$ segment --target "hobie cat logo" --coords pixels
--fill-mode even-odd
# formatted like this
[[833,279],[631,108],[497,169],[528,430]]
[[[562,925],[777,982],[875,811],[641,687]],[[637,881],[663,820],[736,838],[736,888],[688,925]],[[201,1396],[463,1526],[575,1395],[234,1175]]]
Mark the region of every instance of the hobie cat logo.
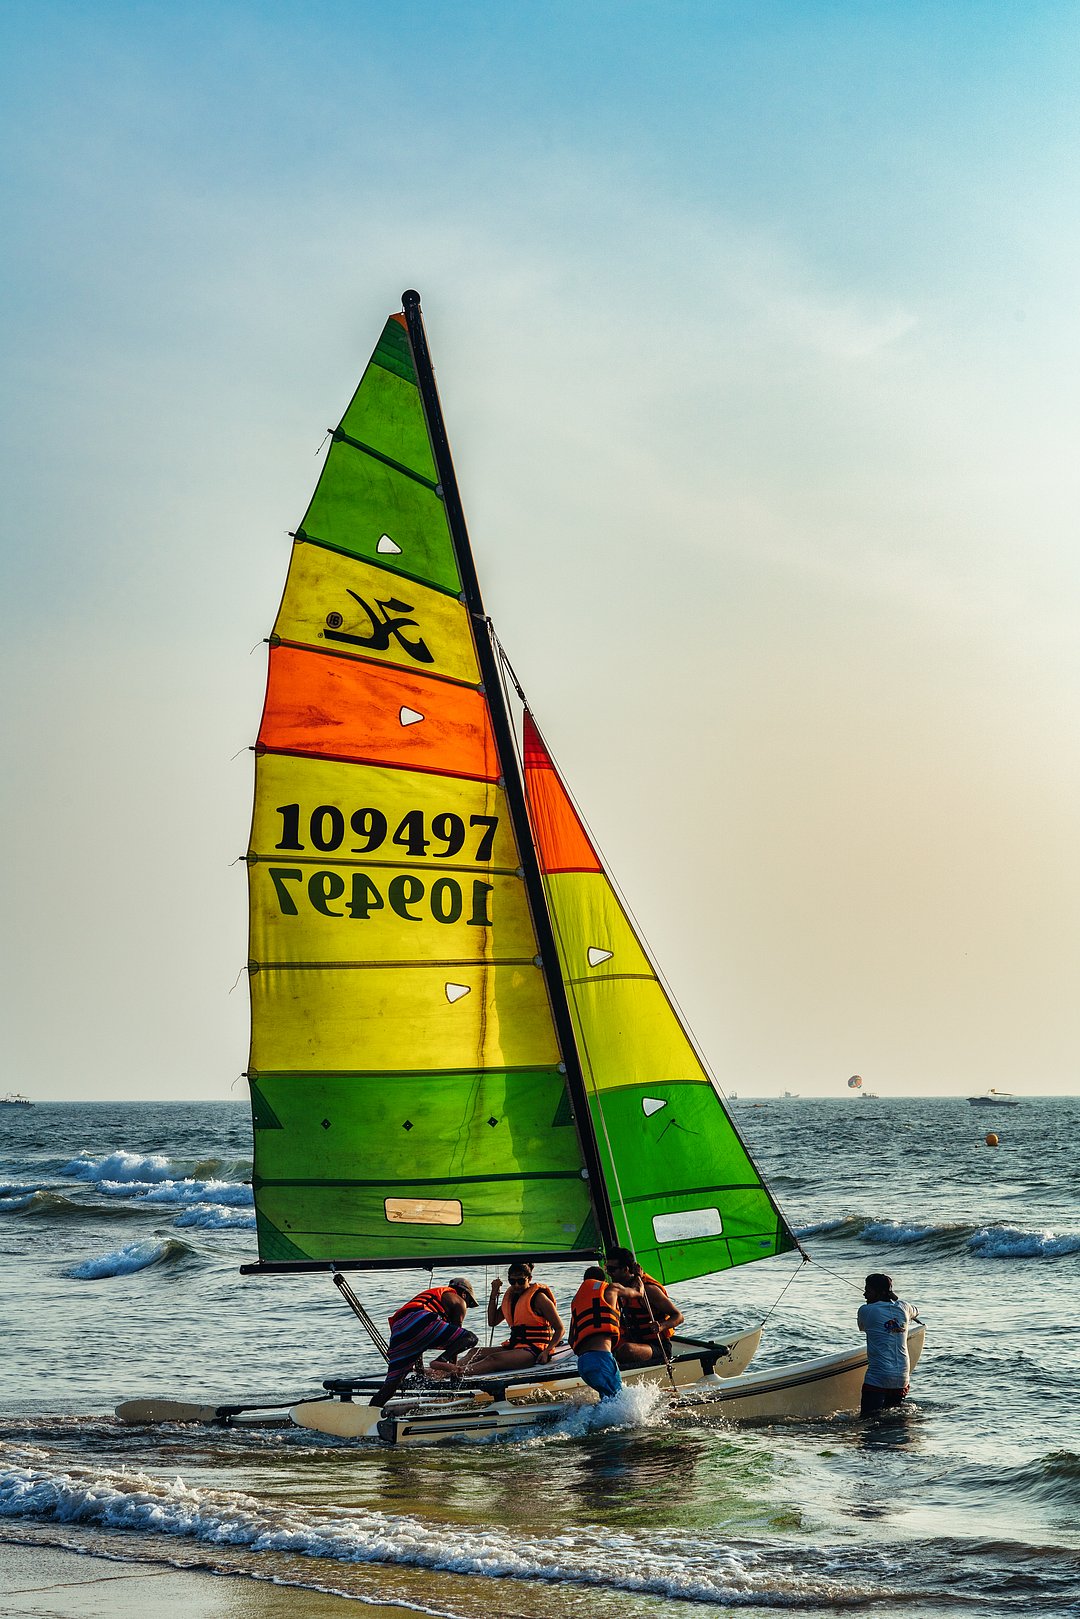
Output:
[[344,620],[340,613],[332,612],[326,616],[325,638],[362,647],[378,652],[390,651],[392,640],[414,660],[426,664],[434,663],[433,655],[422,637],[411,638],[403,632],[418,628],[417,620],[409,617],[390,616],[412,613],[412,605],[394,598],[376,602],[374,607],[362,597],[350,589],[348,593],[363,609],[370,621],[370,633],[366,635],[345,631],[342,627]]

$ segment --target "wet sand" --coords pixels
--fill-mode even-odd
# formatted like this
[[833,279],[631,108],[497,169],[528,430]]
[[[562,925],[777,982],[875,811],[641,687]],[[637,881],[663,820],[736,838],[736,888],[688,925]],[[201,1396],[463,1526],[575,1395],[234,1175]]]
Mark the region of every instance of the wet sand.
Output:
[[0,1615],[49,1619],[144,1619],[151,1614],[157,1619],[345,1619],[415,1619],[415,1611],[395,1605],[377,1605],[312,1590],[158,1564],[130,1564],[53,1547],[0,1542]]

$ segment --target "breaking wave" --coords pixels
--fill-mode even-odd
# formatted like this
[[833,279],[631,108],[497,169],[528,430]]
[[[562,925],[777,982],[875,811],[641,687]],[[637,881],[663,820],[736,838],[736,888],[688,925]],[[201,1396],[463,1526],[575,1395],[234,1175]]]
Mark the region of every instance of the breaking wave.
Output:
[[119,1150],[98,1159],[84,1151],[60,1169],[61,1174],[89,1182],[133,1182],[154,1183],[172,1178],[176,1174],[171,1162],[165,1155],[140,1156],[123,1150]]
[[[217,1158],[204,1159],[193,1165],[195,1173],[185,1173],[184,1166],[164,1155],[140,1155],[120,1150],[97,1158],[85,1152],[66,1163],[59,1173],[85,1183],[90,1190],[111,1201],[123,1200],[137,1207],[211,1205],[225,1208],[250,1209],[253,1205],[253,1192],[248,1183],[223,1178],[215,1172],[226,1166]],[[238,1220],[200,1218],[186,1223],[224,1226],[245,1224]]]
[[988,1258],[1031,1258],[1054,1257],[1080,1252],[1080,1234],[1056,1234],[1051,1231],[1034,1232],[1010,1227],[982,1227],[968,1239],[968,1246],[974,1254]]
[[872,1244],[907,1246],[919,1244],[955,1252],[967,1251],[979,1259],[1031,1259],[1056,1258],[1080,1252],[1080,1233],[1056,1233],[1050,1230],[1035,1231],[1007,1226],[964,1223],[931,1224],[855,1216],[845,1216],[800,1228],[796,1233],[801,1240],[816,1237],[853,1239]]
[[173,1223],[178,1227],[199,1227],[209,1229],[229,1229],[252,1230],[257,1226],[253,1210],[236,1207],[223,1207],[205,1203],[197,1203],[183,1211]]
[[100,1219],[104,1217],[128,1217],[135,1211],[123,1208],[93,1208],[46,1188],[28,1189],[19,1196],[11,1197],[0,1196],[0,1214],[24,1214],[30,1217]]
[[129,1243],[113,1252],[86,1260],[68,1269],[65,1274],[72,1279],[93,1280],[133,1273],[156,1264],[178,1261],[194,1251],[186,1244],[176,1238]]
[[145,1205],[183,1205],[197,1203],[211,1203],[226,1206],[251,1206],[253,1202],[252,1188],[246,1184],[226,1181],[189,1179],[179,1180],[167,1179],[156,1183],[136,1181],[123,1182],[103,1181],[98,1183],[97,1190],[111,1198],[133,1198]]
[[727,1606],[844,1605],[881,1591],[880,1574],[868,1590],[863,1572],[849,1569],[843,1582],[835,1576],[836,1557],[819,1572],[808,1572],[804,1548],[791,1555],[781,1548],[767,1560],[752,1548],[711,1547],[708,1559],[702,1557],[700,1543],[677,1536],[641,1535],[640,1557],[628,1560],[625,1536],[595,1536],[583,1529],[572,1536],[460,1524],[446,1525],[360,1507],[323,1508],[284,1501],[264,1501],[239,1491],[191,1488],[178,1478],[169,1482],[137,1472],[93,1470],[77,1466],[51,1473],[32,1453],[0,1474],[0,1516],[177,1536],[198,1543],[359,1564],[392,1565],[499,1579],[533,1580]]

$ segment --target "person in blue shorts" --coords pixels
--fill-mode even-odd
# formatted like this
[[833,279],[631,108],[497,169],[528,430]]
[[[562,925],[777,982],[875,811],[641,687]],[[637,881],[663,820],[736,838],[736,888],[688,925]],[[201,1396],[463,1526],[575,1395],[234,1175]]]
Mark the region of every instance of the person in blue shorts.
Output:
[[577,1358],[578,1369],[583,1380],[600,1395],[601,1401],[613,1399],[622,1389],[622,1379],[613,1351],[621,1333],[619,1296],[624,1290],[609,1281],[603,1269],[595,1266],[588,1268],[571,1304],[569,1342]]

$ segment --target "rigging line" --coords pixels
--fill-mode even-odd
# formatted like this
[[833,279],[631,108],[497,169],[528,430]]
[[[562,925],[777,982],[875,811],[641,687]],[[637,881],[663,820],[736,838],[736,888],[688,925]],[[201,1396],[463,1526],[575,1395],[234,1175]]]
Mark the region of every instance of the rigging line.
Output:
[[803,1270],[806,1264],[810,1263],[809,1257],[804,1254],[799,1264],[791,1274],[774,1302],[763,1316],[759,1325],[763,1327],[771,1315],[777,1308],[786,1292]]
[[488,1342],[487,1346],[490,1350],[492,1346],[495,1327],[495,1323],[490,1320],[490,1298],[489,1267],[485,1263],[484,1274],[484,1284],[489,1320]]
[[[595,1082],[592,1078],[592,1065],[583,1025],[574,1028],[571,1007],[572,986],[564,981],[563,990],[581,1085],[582,1096],[588,1116],[589,1087],[596,1096],[618,1195],[629,1242],[629,1223],[607,1127]],[[614,1219],[594,1128],[590,1117],[586,1116],[577,1127],[589,1192],[590,1203],[601,1235],[600,1242],[602,1247],[605,1221],[602,1212],[602,1201],[609,1204],[609,1219],[614,1230]],[[525,828],[536,860],[544,906],[555,950],[554,973],[561,976],[559,956],[560,944],[564,958],[570,958],[562,937],[559,919],[548,902],[540,854],[528,809],[528,798],[525,782],[523,749],[514,726],[510,723],[510,737],[522,785],[522,791],[526,806]],[[532,711],[488,617],[485,622],[494,656],[494,663],[509,721],[510,713],[505,677],[508,673],[522,702],[524,711],[532,717]],[[590,1157],[585,1148],[585,1131],[591,1135],[600,1185],[595,1189],[589,1172]],[[566,1079],[568,1097],[573,1105],[574,1095],[569,1072],[570,1052],[563,1050],[562,1070]],[[584,1058],[588,1059],[589,1073],[587,1078]],[[575,998],[574,1011],[578,1007]],[[558,1035],[558,1020],[555,1028]]]
[[386,1361],[389,1362],[389,1345],[373,1321],[360,1299],[340,1272],[331,1266],[332,1280],[356,1317],[361,1323],[376,1348]]
[[817,1270],[818,1270],[838,1281],[860,1294],[864,1291],[858,1285],[850,1282],[847,1278],[823,1265],[820,1261],[814,1260]]
[[673,1360],[670,1350],[670,1344],[662,1335],[653,1307],[643,1280],[642,1285],[644,1299],[657,1334],[657,1340],[660,1347],[666,1369],[673,1391],[677,1394],[678,1390],[673,1368]]
[[[619,1196],[619,1207],[622,1212],[623,1229],[627,1232],[627,1242],[636,1261],[636,1253],[630,1233],[630,1217],[627,1213],[627,1201],[622,1191],[622,1182],[619,1178],[619,1165],[615,1160],[615,1154],[607,1127],[607,1119],[599,1090],[593,1076],[593,1058],[589,1052],[588,1037],[585,1032],[585,1025],[578,1020],[578,1027],[575,1031],[575,1037],[578,1049],[588,1062],[588,1086],[596,1101],[596,1111],[601,1117],[601,1124],[607,1147],[607,1155],[615,1182],[615,1195]],[[536,726],[536,720],[523,690],[505,649],[496,633],[490,617],[487,621],[487,631],[494,642],[495,651],[499,652],[499,677],[505,692],[504,675],[508,675],[528,715]],[[551,919],[551,930],[555,937],[555,944],[562,945],[562,956],[568,959],[567,941],[563,938],[559,917],[549,908]],[[568,993],[567,1000],[572,990],[573,980],[562,979]],[[518,750],[518,758],[521,764],[521,774],[526,775]],[[518,739],[516,734],[512,741],[517,749]],[[585,1063],[581,1072],[581,1078],[585,1078]],[[529,821],[529,835],[534,831]],[[537,846],[533,836],[533,847]],[[555,963],[555,967],[559,967],[559,963]]]
[[246,962],[241,968],[233,984],[228,992],[231,995],[235,990],[248,967]]
[[524,691],[511,662],[493,626],[489,622],[489,631],[494,642],[502,665],[505,672],[509,677],[522,704],[528,709],[528,702]]

